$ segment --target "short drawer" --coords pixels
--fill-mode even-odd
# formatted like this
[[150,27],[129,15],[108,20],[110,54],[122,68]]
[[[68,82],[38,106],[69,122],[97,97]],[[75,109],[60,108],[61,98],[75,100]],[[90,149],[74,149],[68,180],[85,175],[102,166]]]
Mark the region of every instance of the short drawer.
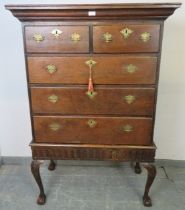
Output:
[[29,83],[43,83],[80,84],[87,84],[89,75],[89,68],[86,63],[87,61],[91,59],[96,62],[92,69],[93,84],[155,84],[156,79],[156,75],[157,57],[151,56],[134,56],[118,55],[116,56],[103,56],[83,57],[44,57],[28,57]]
[[42,143],[77,143],[81,144],[85,143],[92,144],[116,144],[139,145],[151,145],[152,125],[152,119],[148,118],[110,117],[80,117],[50,116],[36,116],[32,119],[34,120],[34,124],[35,142]]
[[89,51],[89,27],[87,26],[27,26],[25,29],[26,48],[27,52],[48,53],[48,52],[53,53],[88,53]]
[[44,113],[67,114],[113,114],[136,115],[152,115],[153,113],[154,96],[155,88],[129,88],[107,87],[95,87],[96,94],[92,97],[87,96],[87,87],[76,87],[71,87],[31,87],[31,93],[32,109],[34,113]]
[[131,52],[158,52],[159,50],[160,25],[154,24],[150,25],[144,24],[126,24],[122,24],[102,25],[98,25],[93,27],[93,51],[96,53],[119,53],[124,52],[122,53]]

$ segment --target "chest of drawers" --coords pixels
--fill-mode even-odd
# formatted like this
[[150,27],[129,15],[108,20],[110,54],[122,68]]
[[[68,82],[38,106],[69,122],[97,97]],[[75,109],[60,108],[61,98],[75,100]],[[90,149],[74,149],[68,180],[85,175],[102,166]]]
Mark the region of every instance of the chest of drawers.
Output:
[[54,160],[62,159],[85,160],[98,160],[131,161],[136,162],[135,169],[136,174],[141,172],[140,163],[145,161],[144,167],[148,170],[148,175],[143,200],[145,206],[151,206],[151,200],[148,193],[156,174],[155,166],[150,163],[154,161],[156,147],[153,141],[153,134],[158,82],[163,26],[164,21],[181,4],[122,4],[88,5],[9,5],[5,6],[22,22],[29,95],[33,138],[31,145],[33,160],[31,166],[32,171],[40,190],[37,204],[44,204],[46,199],[39,171],[40,160],[51,160],[49,169],[54,171],[55,165]]

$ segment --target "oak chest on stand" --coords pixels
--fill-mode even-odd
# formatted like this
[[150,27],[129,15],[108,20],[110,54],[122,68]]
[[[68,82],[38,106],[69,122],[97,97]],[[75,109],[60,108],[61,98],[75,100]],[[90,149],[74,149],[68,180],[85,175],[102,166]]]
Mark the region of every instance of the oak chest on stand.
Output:
[[98,160],[131,161],[135,162],[135,173],[141,173],[140,162],[149,171],[143,198],[144,206],[152,206],[151,200],[148,193],[156,174],[155,166],[151,164],[154,160],[156,147],[153,141],[153,135],[156,105],[161,50],[163,27],[163,21],[179,7],[179,3],[164,4],[110,4],[88,5],[7,5],[6,8],[12,12],[22,23],[29,97],[33,139],[31,145],[33,160],[31,166],[32,172],[39,187],[40,191],[37,203],[44,204],[46,199],[39,171],[40,160],[50,160],[49,170],[55,170],[55,160]]

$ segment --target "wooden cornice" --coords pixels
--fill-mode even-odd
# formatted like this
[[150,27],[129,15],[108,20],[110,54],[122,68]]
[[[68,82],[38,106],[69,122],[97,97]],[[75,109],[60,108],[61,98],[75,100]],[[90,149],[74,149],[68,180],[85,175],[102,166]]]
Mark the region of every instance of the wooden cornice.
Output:
[[[58,20],[73,20],[78,19],[82,20],[115,19],[119,18],[124,20],[125,19],[129,20],[136,19],[141,19],[145,20],[150,19],[154,19],[165,20],[168,16],[172,15],[175,10],[181,6],[181,3],[132,3],[128,4],[123,4],[67,4],[59,5],[61,4],[55,5],[43,5],[45,4],[37,5],[6,5],[5,8],[11,11],[15,17],[22,21]],[[90,11],[95,11],[97,15],[93,16],[88,15]]]

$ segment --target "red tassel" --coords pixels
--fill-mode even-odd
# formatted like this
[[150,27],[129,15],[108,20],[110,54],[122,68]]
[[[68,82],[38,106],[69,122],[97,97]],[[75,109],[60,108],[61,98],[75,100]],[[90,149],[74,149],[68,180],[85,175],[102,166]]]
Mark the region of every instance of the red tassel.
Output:
[[92,79],[93,78],[89,78],[88,91],[89,92],[94,92],[93,84]]

